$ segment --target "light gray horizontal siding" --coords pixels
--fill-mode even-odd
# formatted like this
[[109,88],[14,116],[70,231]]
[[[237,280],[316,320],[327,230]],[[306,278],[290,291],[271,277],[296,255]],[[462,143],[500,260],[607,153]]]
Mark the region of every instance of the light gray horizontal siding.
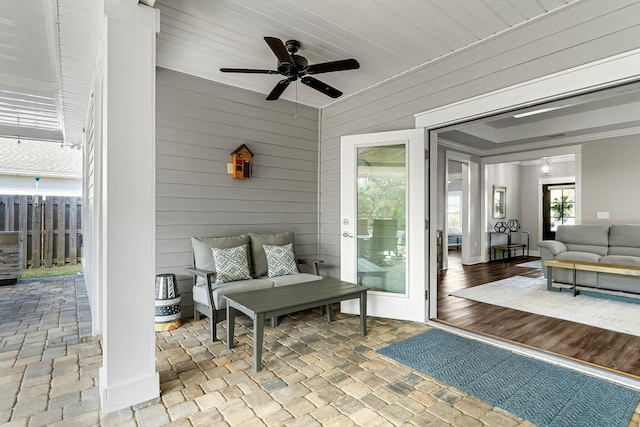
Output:
[[[268,102],[263,95],[160,68],[157,72],[156,134],[156,264],[158,273],[175,273],[178,278],[184,316],[190,316],[192,303],[191,291],[192,279],[184,270],[192,264],[190,236],[213,236],[236,235],[248,231],[274,233],[292,230],[295,234],[297,255],[303,257],[318,257],[318,110],[298,105],[298,117],[294,119],[295,105],[286,101]],[[253,177],[249,180],[234,180],[227,172],[231,151],[245,143],[254,154]]]
[[320,256],[325,260],[329,275],[340,276],[340,239],[339,214],[340,184],[338,179],[340,171],[340,136],[395,130],[414,127],[414,114],[536,78],[637,48],[640,37],[640,3],[632,0],[618,0],[610,1],[588,0],[573,5],[539,20],[535,20],[506,33],[435,61],[428,65],[354,96],[342,100],[322,110],[320,168],[321,211],[320,216]]

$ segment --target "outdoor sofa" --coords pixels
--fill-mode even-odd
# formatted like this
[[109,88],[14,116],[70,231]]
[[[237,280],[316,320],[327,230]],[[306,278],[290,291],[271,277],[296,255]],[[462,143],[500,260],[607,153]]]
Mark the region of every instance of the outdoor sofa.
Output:
[[212,340],[216,341],[216,324],[226,319],[227,300],[223,297],[237,293],[274,287],[294,285],[323,279],[318,273],[318,264],[323,261],[318,260],[296,259],[294,249],[294,232],[286,232],[278,234],[247,233],[236,236],[214,237],[192,237],[194,268],[186,269],[194,275],[193,297],[194,305],[194,319],[199,321],[201,313],[210,319]]

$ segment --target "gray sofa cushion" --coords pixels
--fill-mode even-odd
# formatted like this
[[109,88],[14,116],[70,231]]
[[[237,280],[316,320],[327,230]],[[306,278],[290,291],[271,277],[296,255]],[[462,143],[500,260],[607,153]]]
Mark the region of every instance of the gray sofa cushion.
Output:
[[[236,293],[262,289],[273,287],[273,282],[269,280],[252,279],[248,280],[230,282],[214,286],[212,293],[212,297],[214,305],[217,310],[226,309],[227,305],[224,296]],[[198,285],[193,287],[193,300],[204,304],[208,304],[206,292],[207,292],[206,285],[202,286]]]
[[260,277],[266,275],[268,272],[267,260],[263,245],[269,245],[282,246],[290,243],[294,245],[294,235],[292,231],[279,234],[269,234],[249,233],[248,232],[251,244],[251,264],[254,277]]
[[[212,251],[212,248],[226,249],[236,247],[245,244],[249,245],[250,241],[248,234],[240,234],[242,235],[229,237],[205,237],[201,238],[195,237],[191,237],[194,259],[194,264],[195,268],[206,270],[215,271],[215,263]],[[249,252],[246,256],[250,257]]]
[[623,265],[636,266],[640,266],[640,257],[623,255],[609,255],[600,258],[599,263],[610,264]]
[[[640,278],[614,274],[600,273],[598,275],[598,288],[602,289],[636,293],[640,293]],[[640,258],[634,256],[614,255],[610,255],[601,258],[599,263],[635,266],[640,266]]]
[[[602,256],[593,253],[583,252],[569,251],[560,254],[555,258],[559,260],[568,260],[592,262],[597,263]],[[581,271],[578,271],[576,277],[576,282],[578,285],[596,287],[597,285],[597,273]],[[565,283],[573,283],[573,270],[557,268],[553,270],[553,279],[558,282]]]
[[584,252],[591,252],[603,256],[608,254],[609,238],[609,226],[601,225],[581,225],[579,226],[558,226],[556,234],[556,240],[565,243],[569,251]]
[[612,225],[610,229],[609,245],[610,247],[608,253],[610,255],[623,255],[640,257],[640,225]]

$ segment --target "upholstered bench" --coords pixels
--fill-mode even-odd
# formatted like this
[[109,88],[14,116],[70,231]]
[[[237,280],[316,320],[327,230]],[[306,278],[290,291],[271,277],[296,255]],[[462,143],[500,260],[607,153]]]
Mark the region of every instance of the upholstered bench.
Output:
[[236,236],[214,237],[192,237],[194,267],[186,270],[194,275],[193,297],[194,305],[194,319],[199,321],[201,313],[210,319],[212,341],[217,340],[216,331],[217,323],[226,319],[226,296],[237,293],[274,287],[294,285],[323,279],[318,274],[318,264],[323,262],[318,260],[296,259],[294,249],[294,232],[277,234],[246,233]]

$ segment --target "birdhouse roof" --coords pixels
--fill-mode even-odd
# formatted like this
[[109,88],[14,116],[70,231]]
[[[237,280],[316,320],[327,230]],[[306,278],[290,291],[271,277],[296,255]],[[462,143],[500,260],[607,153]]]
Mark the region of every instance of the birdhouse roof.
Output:
[[253,156],[253,154],[251,150],[244,144],[242,144],[242,145],[235,149],[231,154],[236,154],[244,152],[247,152]]

